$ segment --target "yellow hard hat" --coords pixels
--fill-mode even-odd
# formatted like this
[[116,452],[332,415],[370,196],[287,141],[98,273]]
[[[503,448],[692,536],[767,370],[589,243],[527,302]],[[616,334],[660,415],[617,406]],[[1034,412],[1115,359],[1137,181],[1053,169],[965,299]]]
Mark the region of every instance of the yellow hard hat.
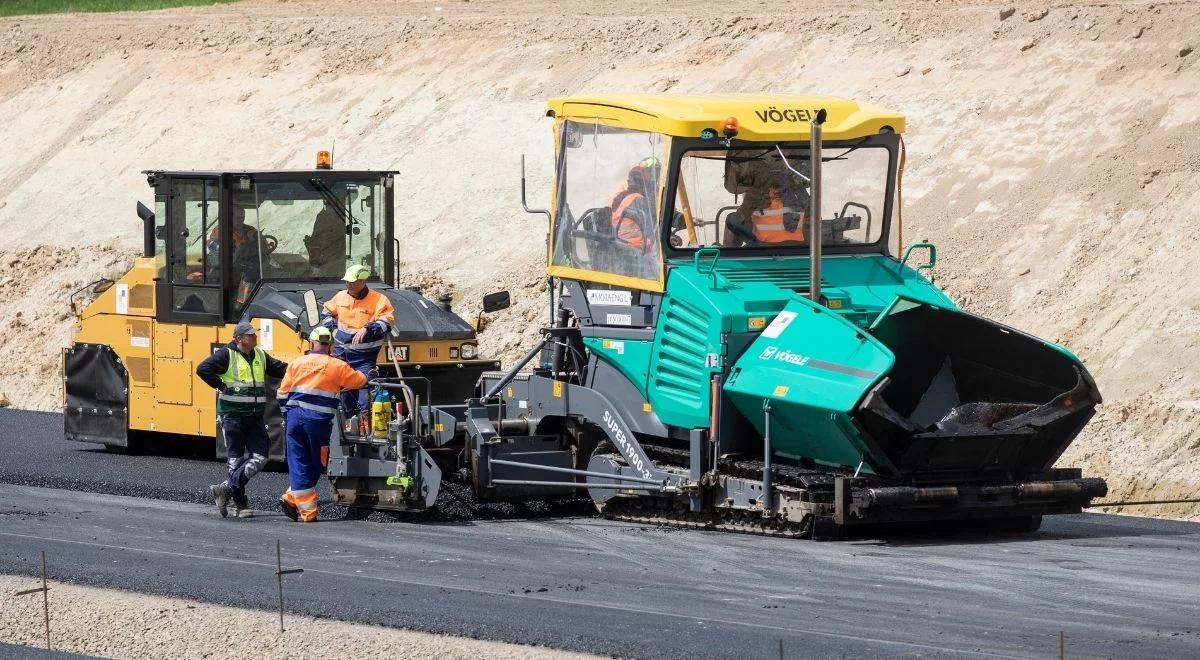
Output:
[[362,265],[352,265],[347,270],[342,279],[348,282],[361,281],[369,279],[371,272],[369,267]]
[[327,328],[323,326],[318,326],[311,331],[309,335],[309,341],[327,344],[332,343],[333,336],[331,331]]

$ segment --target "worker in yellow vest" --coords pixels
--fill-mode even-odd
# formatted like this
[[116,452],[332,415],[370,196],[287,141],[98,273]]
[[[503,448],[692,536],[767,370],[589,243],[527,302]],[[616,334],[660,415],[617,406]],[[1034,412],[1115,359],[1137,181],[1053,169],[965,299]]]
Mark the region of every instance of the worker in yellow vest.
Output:
[[255,329],[249,322],[240,322],[235,327],[232,341],[201,362],[196,369],[197,376],[217,391],[217,412],[226,450],[227,478],[224,482],[210,486],[209,493],[222,517],[228,516],[228,503],[232,499],[238,517],[253,517],[245,490],[247,484],[266,464],[269,454],[269,438],[264,417],[267,400],[267,378],[281,378],[286,374],[287,364],[270,356],[258,347]]

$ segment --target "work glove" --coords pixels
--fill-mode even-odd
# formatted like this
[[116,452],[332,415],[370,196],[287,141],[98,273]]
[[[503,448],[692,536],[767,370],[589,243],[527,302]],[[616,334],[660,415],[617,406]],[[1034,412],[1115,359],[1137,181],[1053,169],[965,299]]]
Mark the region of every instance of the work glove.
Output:
[[384,321],[375,321],[367,325],[365,329],[364,341],[374,341],[384,338],[390,330],[389,325]]

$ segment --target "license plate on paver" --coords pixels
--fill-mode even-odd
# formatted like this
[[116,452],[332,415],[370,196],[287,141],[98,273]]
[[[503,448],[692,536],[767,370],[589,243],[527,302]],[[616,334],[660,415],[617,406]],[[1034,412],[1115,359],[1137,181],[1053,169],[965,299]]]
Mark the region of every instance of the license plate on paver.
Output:
[[390,346],[386,348],[386,359],[389,361],[407,361],[409,358],[409,346],[405,345],[399,345],[397,346]]

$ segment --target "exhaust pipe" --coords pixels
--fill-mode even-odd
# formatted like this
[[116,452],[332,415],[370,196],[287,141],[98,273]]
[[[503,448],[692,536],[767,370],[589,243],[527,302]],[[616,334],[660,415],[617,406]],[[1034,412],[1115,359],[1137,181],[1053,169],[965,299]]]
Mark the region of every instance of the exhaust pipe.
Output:
[[155,214],[147,207],[139,201],[136,208],[138,217],[142,219],[144,224],[143,231],[143,257],[153,257],[155,254]]
[[809,210],[810,226],[809,240],[811,253],[810,260],[810,299],[817,304],[821,304],[821,268],[822,248],[821,203],[822,125],[827,119],[826,109],[819,109],[810,123],[810,204]]

